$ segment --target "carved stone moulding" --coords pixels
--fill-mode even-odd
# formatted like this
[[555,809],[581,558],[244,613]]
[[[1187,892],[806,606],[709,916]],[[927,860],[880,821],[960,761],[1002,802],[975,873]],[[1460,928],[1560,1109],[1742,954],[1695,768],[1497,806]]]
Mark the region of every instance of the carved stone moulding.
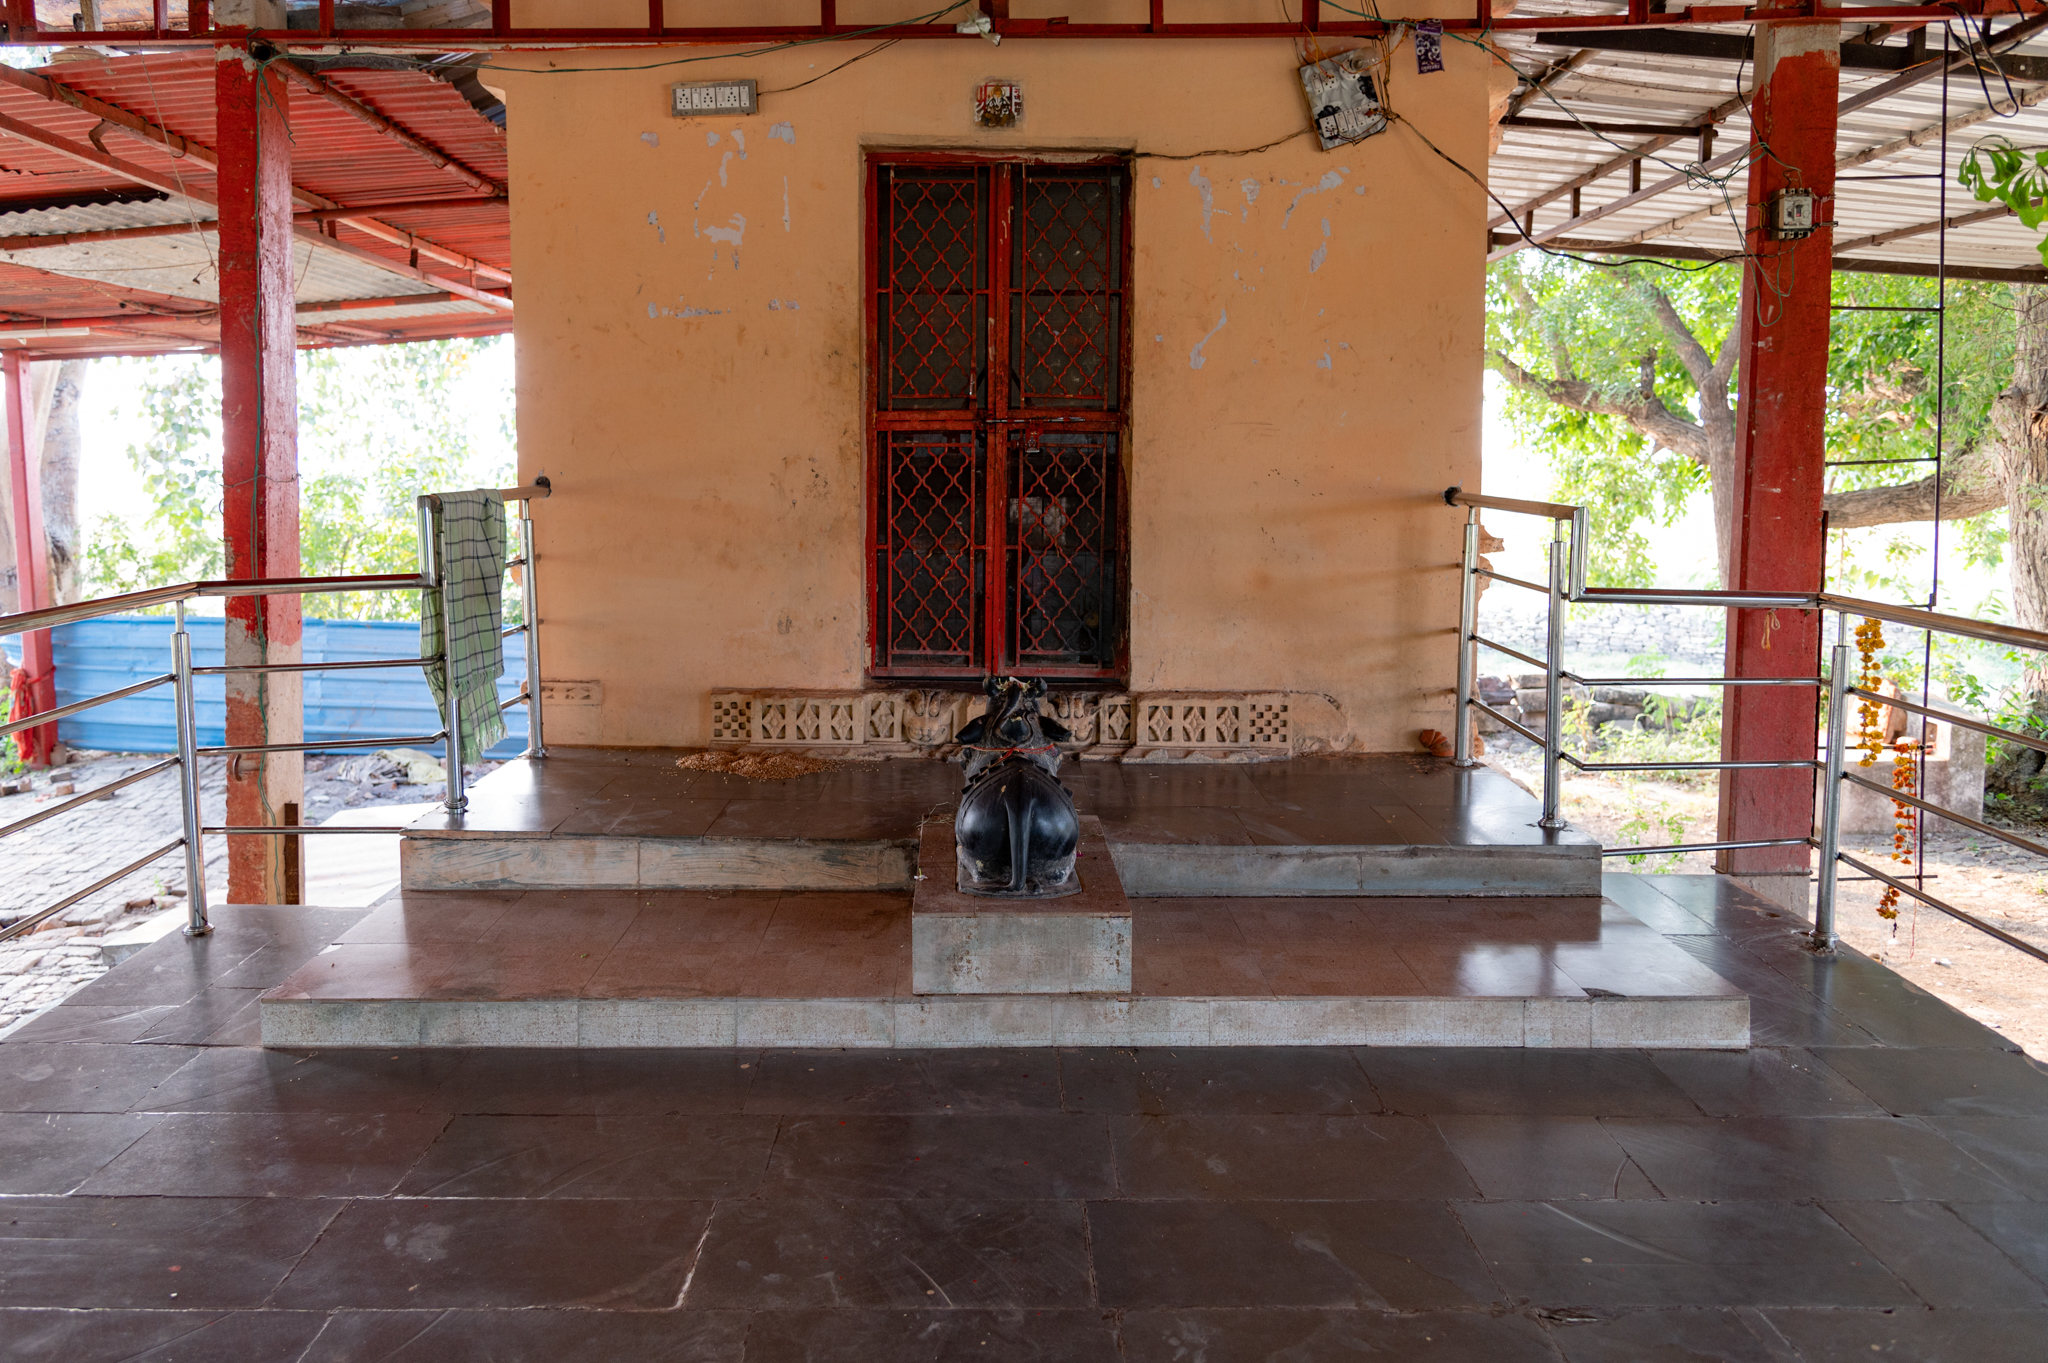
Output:
[[[849,691],[723,690],[711,693],[711,748],[767,752],[801,752],[845,759],[915,756],[948,757],[954,752],[953,737],[986,703],[979,691],[906,689]],[[1073,742],[1061,746],[1072,759],[1141,762],[1240,762],[1283,759],[1295,755],[1299,733],[1290,719],[1290,695],[1282,692],[1144,693],[1061,691],[1045,697],[1045,709],[1073,733]]]

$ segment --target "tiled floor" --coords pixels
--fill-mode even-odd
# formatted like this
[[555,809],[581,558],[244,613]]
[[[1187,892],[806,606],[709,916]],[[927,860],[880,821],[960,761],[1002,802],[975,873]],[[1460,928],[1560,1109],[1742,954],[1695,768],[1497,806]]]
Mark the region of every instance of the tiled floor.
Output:
[[[1999,1363],[2039,1358],[2048,1335],[2048,1075],[2000,1038],[1863,957],[1812,958],[1771,908],[1712,878],[1610,878],[1610,894],[1665,940],[1770,1005],[1767,1039],[1748,1053],[1359,1049],[283,1053],[253,1047],[251,991],[281,982],[356,914],[280,909],[225,910],[213,939],[160,943],[0,1045],[0,1357],[39,1360],[535,1360],[1187,1360],[1394,1358],[1605,1363],[1670,1360],[1794,1363],[1873,1358]],[[477,941],[521,907],[515,900],[460,927]]]
[[[909,895],[660,891],[507,891],[503,892],[401,892],[383,901],[280,987],[304,997],[492,999],[905,996],[911,992]],[[1729,994],[1739,991],[1610,900],[1199,899],[1132,901],[1134,995],[1326,995],[1586,997],[1588,987],[1641,997],[1654,993]]]
[[[1470,846],[1587,844],[1583,834],[1534,828],[1536,805],[1527,792],[1488,767],[1461,771],[1444,759],[1380,754],[1298,759],[1272,763],[1152,766],[1070,761],[1060,771],[1081,812],[1100,815],[1110,842],[1247,846],[1378,845]],[[678,768],[670,750],[559,749],[542,762],[510,761],[470,791],[471,807],[457,820],[436,812],[411,826],[419,836],[588,836],[858,839],[913,839],[922,819],[958,799],[961,771],[954,764],[918,759],[857,763],[789,781],[770,781]]]

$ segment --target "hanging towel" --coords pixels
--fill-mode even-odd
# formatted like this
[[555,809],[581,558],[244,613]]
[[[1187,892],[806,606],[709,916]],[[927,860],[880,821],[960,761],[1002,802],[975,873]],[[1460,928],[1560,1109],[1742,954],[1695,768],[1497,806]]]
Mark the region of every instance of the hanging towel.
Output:
[[[421,657],[432,658],[448,650],[458,696],[464,762],[473,762],[504,737],[505,729],[498,705],[496,683],[504,668],[502,641],[502,588],[506,565],[506,521],[502,497],[495,489],[440,493],[440,510],[432,517],[442,590],[423,592],[421,616]],[[428,683],[445,716],[447,674],[440,664],[425,666]]]

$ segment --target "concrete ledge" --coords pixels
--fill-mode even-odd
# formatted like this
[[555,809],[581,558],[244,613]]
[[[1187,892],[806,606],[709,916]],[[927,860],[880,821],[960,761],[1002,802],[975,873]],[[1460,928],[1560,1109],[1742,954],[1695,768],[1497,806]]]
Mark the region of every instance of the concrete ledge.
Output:
[[450,1002],[262,999],[263,1045],[287,1048],[579,1047],[763,1047],[835,1049],[1085,1046],[1270,1046],[1303,1045],[1673,1049],[1743,1049],[1749,1044],[1749,1001],[1743,997],[1633,999],[1288,997],[1198,998],[1107,996],[983,995],[856,999],[706,999],[470,1001]]
[[920,873],[913,893],[911,933],[912,989],[917,995],[1094,994],[1128,993],[1132,986],[1132,917],[1097,817],[1081,816],[1077,866],[1078,892],[1058,899],[1010,900],[973,895],[957,888],[956,852],[951,821],[932,820],[922,828],[919,858]]
[[1126,842],[1111,847],[1126,894],[1138,897],[1198,897],[1387,896],[1391,897],[1596,896],[1601,893],[1601,862],[1598,845],[1530,846],[1222,846]]
[[401,841],[401,885],[413,890],[616,888],[898,891],[910,889],[914,849],[905,841],[834,842],[785,839],[635,838],[564,836],[537,838],[510,835],[503,837],[407,837]]

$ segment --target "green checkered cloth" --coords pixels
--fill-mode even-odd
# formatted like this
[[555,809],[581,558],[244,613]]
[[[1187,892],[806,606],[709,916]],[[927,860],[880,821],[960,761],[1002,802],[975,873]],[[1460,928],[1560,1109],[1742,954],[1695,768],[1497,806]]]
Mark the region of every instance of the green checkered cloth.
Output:
[[[445,638],[459,700],[459,720],[465,761],[474,761],[506,735],[499,708],[496,684],[504,669],[502,638],[502,589],[506,566],[506,518],[501,494],[492,488],[439,494],[440,508],[432,519],[443,590],[423,592],[421,620],[421,657],[430,658],[443,654]],[[445,716],[447,672],[438,664],[423,668],[433,695]]]

